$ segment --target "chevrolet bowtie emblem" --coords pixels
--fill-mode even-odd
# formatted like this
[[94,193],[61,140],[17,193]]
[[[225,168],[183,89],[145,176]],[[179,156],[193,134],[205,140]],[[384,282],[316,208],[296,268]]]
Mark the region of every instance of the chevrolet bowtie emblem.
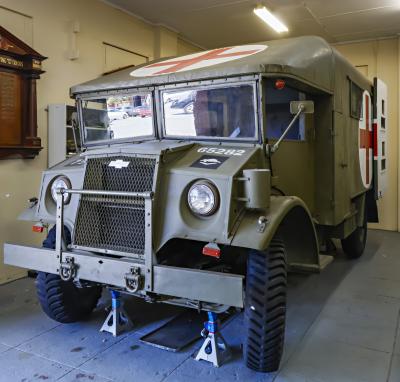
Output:
[[108,166],[111,167],[113,167],[117,169],[120,169],[128,167],[130,162],[128,161],[124,161],[120,159],[118,159],[110,162]]

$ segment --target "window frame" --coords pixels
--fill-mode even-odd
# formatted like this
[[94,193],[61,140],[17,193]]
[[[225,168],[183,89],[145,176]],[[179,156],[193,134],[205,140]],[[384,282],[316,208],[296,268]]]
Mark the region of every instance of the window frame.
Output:
[[[155,103],[156,105],[154,94],[154,87],[150,88],[145,88],[137,89],[131,88],[126,90],[120,91],[117,90],[113,91],[79,94],[76,98],[76,105],[78,113],[79,127],[82,145],[84,147],[88,147],[110,145],[121,143],[126,143],[138,141],[152,140],[157,138],[157,119]],[[139,136],[115,139],[108,139],[96,141],[87,141],[85,138],[85,127],[83,115],[83,101],[97,100],[102,98],[106,98],[114,96],[148,95],[149,93],[151,97],[151,107],[153,112],[152,117],[152,135]]]
[[[349,113],[350,117],[359,121],[363,120],[363,94],[364,90],[359,86],[350,78],[348,78],[349,82]],[[354,114],[353,111],[353,96],[352,98],[353,92],[353,86],[357,88],[358,88],[360,96],[360,100],[359,115]]]
[[[278,78],[272,77],[267,77],[265,82],[264,93],[265,91],[264,100],[264,105],[263,105],[265,113],[265,137],[267,141],[274,141],[272,142],[278,141],[280,137],[276,138],[272,138],[268,137],[269,126],[268,121],[268,106],[267,101],[270,96],[268,90],[268,84],[267,86],[268,81],[273,81]],[[283,142],[293,142],[304,143],[308,142],[307,133],[307,129],[306,116],[305,114],[301,114],[298,120],[299,131],[300,133],[301,124],[304,123],[304,139],[283,138]],[[299,94],[301,93],[305,95],[305,100],[309,99],[309,94],[304,90],[298,88],[292,84],[288,83],[290,84],[285,84],[285,88],[291,89]],[[288,105],[290,108],[290,101]],[[294,116],[292,114],[292,119]],[[290,109],[288,112],[290,113]],[[283,78],[285,80],[287,79]]]
[[[163,86],[159,86],[156,90],[156,99],[159,106],[160,135],[160,139],[173,140],[222,142],[247,143],[259,143],[261,138],[259,114],[259,85],[256,77],[251,78],[216,81],[211,80],[194,82],[195,83],[175,84],[171,84]],[[226,88],[243,85],[250,85],[253,89],[253,97],[255,129],[255,137],[247,138],[216,137],[200,136],[181,136],[167,135],[166,132],[163,93],[170,92],[177,90],[175,92],[184,91],[222,88]]]

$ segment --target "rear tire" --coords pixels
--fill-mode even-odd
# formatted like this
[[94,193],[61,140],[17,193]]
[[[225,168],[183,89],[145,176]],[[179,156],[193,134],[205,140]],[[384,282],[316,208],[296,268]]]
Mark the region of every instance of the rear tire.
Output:
[[346,255],[351,259],[355,259],[360,257],[364,252],[366,244],[367,236],[367,211],[364,207],[364,219],[362,227],[358,227],[346,238],[341,240],[342,248]]
[[285,328],[287,279],[286,260],[284,242],[276,235],[271,242],[267,251],[261,251],[251,250],[248,254],[246,284],[245,320],[244,357],[247,367],[260,372],[272,372],[278,370],[283,351]]
[[[42,308],[49,318],[61,323],[70,323],[79,321],[90,315],[95,308],[101,296],[102,290],[101,286],[94,286],[78,288],[72,281],[64,282],[59,275],[42,272],[38,272],[36,283],[37,295]],[[54,226],[49,232],[47,237],[43,243],[43,247],[55,249],[56,227]],[[70,232],[65,228],[64,232],[67,243],[71,241]]]

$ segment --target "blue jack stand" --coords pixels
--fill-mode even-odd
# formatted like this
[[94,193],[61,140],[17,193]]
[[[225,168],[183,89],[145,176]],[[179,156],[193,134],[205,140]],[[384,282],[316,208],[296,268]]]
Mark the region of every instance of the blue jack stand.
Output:
[[208,320],[209,321],[205,322],[204,328],[201,333],[202,337],[206,338],[195,359],[196,361],[203,360],[210,362],[212,362],[215,367],[219,367],[231,357],[231,352],[227,344],[222,336],[218,330],[219,325],[217,319],[217,314],[212,312],[208,312]]
[[107,332],[111,333],[115,337],[119,335],[119,334],[132,328],[132,324],[121,303],[120,293],[111,289],[111,293],[112,301],[111,310],[106,319],[100,330],[102,332]]

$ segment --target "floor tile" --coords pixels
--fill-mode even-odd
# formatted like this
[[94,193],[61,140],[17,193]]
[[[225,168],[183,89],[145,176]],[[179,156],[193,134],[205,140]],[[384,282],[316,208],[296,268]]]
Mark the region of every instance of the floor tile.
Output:
[[335,293],[336,296],[346,296],[350,295],[355,296],[365,295],[384,296],[389,297],[400,300],[400,281],[371,277],[367,277],[354,273],[345,279],[338,287]]
[[388,382],[399,382],[400,380],[400,355],[395,355],[392,360],[390,374]]
[[41,308],[37,305],[24,304],[12,310],[0,313],[0,343],[11,346],[16,346],[33,338],[59,325],[60,324],[50,319],[43,313]]
[[60,382],[112,382],[112,380],[107,378],[102,377],[95,374],[90,374],[78,369],[75,369],[70,372],[58,380]]
[[1,284],[0,303],[1,309],[1,313],[7,312],[23,305],[37,305],[38,303],[36,293],[36,289],[33,278],[24,278],[2,285]]
[[0,363],[1,367],[0,378],[0,382],[12,382],[21,381],[25,382],[36,381],[55,381],[68,372],[70,368],[52,361],[36,356],[30,353],[23,352],[16,349],[12,349],[0,354]]
[[3,344],[0,344],[0,353],[2,353],[10,349],[12,348],[8,346]]
[[122,334],[115,338],[110,333],[98,332],[106,316],[105,312],[98,311],[88,321],[71,324],[62,324],[51,330],[32,339],[18,346],[19,349],[65,364],[72,367],[77,367],[100,352],[105,350],[114,343],[120,341],[126,334]]
[[396,332],[397,322],[397,317],[400,306],[400,301],[391,299],[387,297],[370,295],[366,296],[359,296],[358,298],[348,297],[336,298],[334,294],[321,312],[309,335],[315,335],[322,338],[340,341],[350,344],[385,352],[391,352],[393,348],[394,333]]
[[400,327],[398,327],[396,337],[394,350],[394,354],[399,355],[400,357]]
[[380,382],[386,380],[387,373],[390,362],[390,354],[367,349],[330,340],[326,340],[312,336],[306,337],[295,353],[283,367],[277,379],[280,382],[286,381],[285,377],[291,381],[295,381],[293,375],[300,375],[304,377],[306,381],[337,382]]
[[393,336],[396,328],[386,325],[384,321],[373,321],[360,317],[356,318],[349,315],[340,318],[335,318],[323,316],[319,317],[314,325],[308,335],[314,336],[328,340],[334,340],[369,349],[391,353],[393,346]]
[[160,381],[167,377],[173,370],[192,354],[193,350],[189,349],[183,352],[173,353],[143,344],[139,340],[141,334],[136,333],[125,338],[102,353],[80,366],[80,369],[90,373],[94,373],[121,382],[142,381],[140,382],[156,381]]

